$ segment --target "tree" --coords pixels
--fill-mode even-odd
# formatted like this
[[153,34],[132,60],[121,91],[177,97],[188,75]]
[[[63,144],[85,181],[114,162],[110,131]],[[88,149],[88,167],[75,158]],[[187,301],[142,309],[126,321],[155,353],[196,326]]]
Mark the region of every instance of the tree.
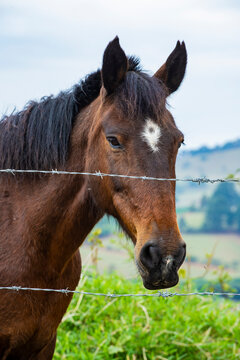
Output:
[[240,205],[239,205],[237,210],[236,213],[236,220],[237,228],[237,232],[240,233]]
[[234,184],[230,183],[220,183],[213,194],[208,200],[206,207],[205,220],[203,226],[203,231],[218,232],[236,231],[240,230],[240,226],[238,218],[240,218],[240,197],[235,189]]

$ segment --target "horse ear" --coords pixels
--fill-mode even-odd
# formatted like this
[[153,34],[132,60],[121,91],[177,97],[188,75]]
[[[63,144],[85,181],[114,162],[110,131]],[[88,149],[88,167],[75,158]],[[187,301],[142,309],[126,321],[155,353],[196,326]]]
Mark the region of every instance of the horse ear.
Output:
[[104,88],[106,89],[107,95],[109,95],[115,91],[119,84],[123,81],[125,76],[128,69],[128,60],[126,54],[120,46],[119,42],[119,38],[116,36],[113,41],[110,42],[105,50],[103,57],[102,74],[102,80]]
[[169,56],[166,61],[154,75],[156,77],[162,81],[166,86],[168,88],[169,94],[177,90],[181,83],[184,77],[187,61],[187,54],[185,44],[184,42],[181,43],[178,41],[174,50]]

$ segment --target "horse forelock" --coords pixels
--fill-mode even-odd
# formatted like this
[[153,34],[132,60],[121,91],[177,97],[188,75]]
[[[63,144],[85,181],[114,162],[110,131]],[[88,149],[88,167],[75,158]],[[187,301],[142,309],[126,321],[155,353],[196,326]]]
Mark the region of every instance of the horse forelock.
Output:
[[133,120],[150,118],[155,121],[160,118],[165,109],[166,101],[166,91],[165,87],[157,78],[149,76],[149,75],[141,71],[128,71],[125,78],[124,82],[120,85],[116,92],[115,97],[115,102],[118,108],[122,111],[124,115]]

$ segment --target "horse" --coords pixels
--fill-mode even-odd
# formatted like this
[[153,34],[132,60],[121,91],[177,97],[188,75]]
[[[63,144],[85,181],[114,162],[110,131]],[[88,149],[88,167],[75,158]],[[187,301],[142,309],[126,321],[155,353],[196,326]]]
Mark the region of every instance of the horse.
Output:
[[[29,102],[23,110],[3,117],[0,123],[0,169],[47,170],[53,169],[80,172],[159,177],[166,179],[175,178],[175,163],[178,149],[185,139],[166,106],[168,96],[178,89],[184,77],[187,61],[187,54],[184,42],[178,42],[166,61],[152,77],[143,71],[138,58],[126,55],[117,37],[105,48],[101,69],[87,76],[69,90],[61,92],[58,96],[51,96]],[[74,290],[78,284],[81,272],[81,261],[79,248],[93,227],[105,214],[113,216],[135,246],[135,261],[145,287],[151,290],[172,287],[178,283],[178,271],[185,258],[186,246],[181,236],[176,217],[175,198],[175,181],[147,181],[114,176],[99,177],[88,175],[13,174],[1,173],[0,178],[0,286],[10,287],[15,286]],[[0,358],[4,360],[52,359],[55,347],[57,329],[73,295],[52,292],[14,291],[5,289],[0,291]]]

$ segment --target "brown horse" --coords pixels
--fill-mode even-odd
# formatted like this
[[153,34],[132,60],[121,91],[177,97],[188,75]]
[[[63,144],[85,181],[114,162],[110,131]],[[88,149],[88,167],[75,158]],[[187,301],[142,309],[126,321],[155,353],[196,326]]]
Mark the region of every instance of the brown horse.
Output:
[[[3,118],[0,123],[0,168],[60,170],[93,172],[98,171],[115,174],[141,175],[168,178],[175,178],[175,160],[183,138],[166,106],[166,98],[179,87],[185,72],[187,57],[184,43],[178,43],[166,62],[152,77],[141,71],[138,59],[126,56],[116,37],[107,47],[104,53],[102,69],[90,75],[70,91],[61,93],[56,97],[43,98],[39,103],[32,102],[22,111]],[[105,213],[114,216],[135,245],[136,263],[146,288],[159,289],[174,286],[178,281],[177,272],[185,258],[185,245],[181,237],[176,219],[175,202],[175,183],[168,181],[144,181],[125,178],[72,175],[39,175],[21,174],[17,176],[2,174],[0,186],[0,286],[14,286],[75,289],[79,281],[81,270],[79,247],[93,227]],[[55,346],[57,328],[71,300],[71,295],[54,293],[0,290],[0,359],[33,359],[52,360]]]

